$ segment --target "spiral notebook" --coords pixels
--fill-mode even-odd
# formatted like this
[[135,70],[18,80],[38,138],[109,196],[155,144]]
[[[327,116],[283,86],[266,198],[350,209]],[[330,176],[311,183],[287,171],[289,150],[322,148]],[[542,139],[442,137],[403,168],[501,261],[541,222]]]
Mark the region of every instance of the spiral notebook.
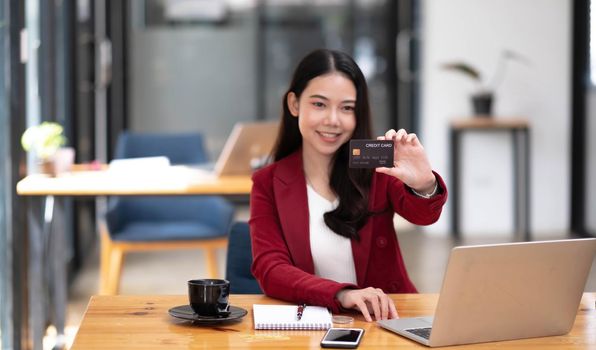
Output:
[[273,305],[253,304],[254,326],[255,329],[284,330],[324,330],[332,327],[332,317],[327,308],[316,306],[308,306],[304,309],[301,320],[297,320],[297,310],[298,306],[294,305]]

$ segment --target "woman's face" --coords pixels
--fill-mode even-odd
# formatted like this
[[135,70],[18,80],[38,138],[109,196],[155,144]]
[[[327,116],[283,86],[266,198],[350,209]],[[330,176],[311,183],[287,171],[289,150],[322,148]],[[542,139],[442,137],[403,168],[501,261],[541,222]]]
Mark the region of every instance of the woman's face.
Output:
[[303,147],[305,152],[331,156],[346,142],[351,138],[356,125],[355,107],[356,99],[356,89],[352,81],[340,73],[334,72],[311,79],[299,98],[293,93],[288,93],[288,107],[293,116],[298,118],[299,129],[303,139]]

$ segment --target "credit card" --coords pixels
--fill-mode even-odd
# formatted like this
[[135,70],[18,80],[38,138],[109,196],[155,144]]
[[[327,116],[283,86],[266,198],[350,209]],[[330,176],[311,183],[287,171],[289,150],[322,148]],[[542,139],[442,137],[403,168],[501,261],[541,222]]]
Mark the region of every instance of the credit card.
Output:
[[369,140],[362,139],[358,140],[350,140],[349,149],[349,168],[366,168],[389,167],[394,167],[394,144],[392,140]]

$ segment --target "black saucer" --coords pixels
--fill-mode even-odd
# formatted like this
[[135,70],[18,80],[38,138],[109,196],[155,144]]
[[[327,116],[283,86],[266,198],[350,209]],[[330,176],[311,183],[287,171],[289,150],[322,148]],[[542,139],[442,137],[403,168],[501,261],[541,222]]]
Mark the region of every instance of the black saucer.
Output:
[[224,317],[220,317],[216,316],[212,317],[208,316],[201,316],[195,313],[189,305],[181,305],[169,309],[168,313],[172,316],[177,318],[194,321],[195,323],[202,324],[215,324],[239,319],[243,317],[248,313],[245,309],[238,307],[230,305],[229,310],[230,310],[230,314]]

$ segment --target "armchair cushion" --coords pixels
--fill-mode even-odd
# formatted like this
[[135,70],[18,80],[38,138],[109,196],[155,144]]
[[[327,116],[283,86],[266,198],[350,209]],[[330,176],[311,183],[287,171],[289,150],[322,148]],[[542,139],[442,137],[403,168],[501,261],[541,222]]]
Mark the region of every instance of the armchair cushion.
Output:
[[223,198],[210,196],[198,197],[167,197],[126,197],[114,198],[106,216],[108,228],[113,240],[144,241],[194,239],[218,237],[226,235],[233,216],[233,206]]
[[221,237],[226,237],[226,232],[217,230],[212,227],[197,222],[185,221],[174,221],[161,223],[148,221],[137,221],[126,225],[119,231],[112,234],[112,239],[116,241],[141,241],[190,240]]
[[252,253],[249,226],[247,222],[238,222],[232,225],[228,239],[228,247],[226,269],[226,277],[230,282],[230,292],[237,294],[262,294],[262,291],[257,281],[252,274],[250,269],[252,262]]

